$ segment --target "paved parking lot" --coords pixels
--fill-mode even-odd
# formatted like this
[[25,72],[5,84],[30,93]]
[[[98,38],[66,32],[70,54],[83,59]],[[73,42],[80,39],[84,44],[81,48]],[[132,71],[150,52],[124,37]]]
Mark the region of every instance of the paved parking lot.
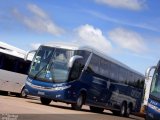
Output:
[[61,103],[52,102],[49,106],[42,105],[39,100],[39,98],[31,97],[26,99],[20,98],[13,96],[4,96],[0,95],[0,120],[2,119],[3,120],[51,120],[49,119],[56,120],[144,120],[143,118],[132,116],[129,118],[125,118],[121,117],[113,116],[111,112],[106,110],[105,111],[103,114],[99,114],[90,112],[87,106],[84,106],[82,111],[79,111],[71,110],[70,105],[65,104]]

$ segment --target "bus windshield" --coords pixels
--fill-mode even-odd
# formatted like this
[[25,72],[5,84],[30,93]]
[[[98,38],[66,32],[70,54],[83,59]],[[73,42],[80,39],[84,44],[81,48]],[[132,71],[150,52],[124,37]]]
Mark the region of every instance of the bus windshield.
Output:
[[155,97],[156,99],[160,100],[160,65],[155,71],[152,82],[151,89],[151,96]]
[[35,78],[35,79],[40,80],[52,82],[63,82],[67,81],[69,72],[68,63],[69,59],[74,55],[74,51],[73,50],[69,50],[60,48],[55,48],[51,47],[41,46],[37,52],[32,62],[29,74],[29,76]]

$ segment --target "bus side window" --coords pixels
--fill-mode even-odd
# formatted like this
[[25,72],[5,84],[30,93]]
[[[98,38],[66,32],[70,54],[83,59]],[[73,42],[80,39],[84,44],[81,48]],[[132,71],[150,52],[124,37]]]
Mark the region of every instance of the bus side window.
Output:
[[25,65],[25,73],[23,74],[28,74],[31,62],[32,61],[27,61]]
[[78,79],[80,77],[82,70],[84,66],[83,60],[81,59],[77,59],[74,63],[72,69],[71,67],[70,77],[69,75],[69,80],[72,81]]
[[87,70],[92,73],[95,74],[100,74],[100,68],[99,70],[100,66],[100,58],[98,56],[94,54],[92,57]]
[[4,54],[2,53],[0,53],[0,69],[4,68],[3,67],[4,58]]
[[28,69],[29,65],[27,64],[28,63],[22,60],[19,61],[18,69],[18,73],[27,74],[28,73]]
[[13,72],[14,71],[14,67],[15,63],[14,65],[15,59],[15,58],[9,55],[5,55],[4,58],[4,62],[5,60],[3,68],[5,70],[12,71]]

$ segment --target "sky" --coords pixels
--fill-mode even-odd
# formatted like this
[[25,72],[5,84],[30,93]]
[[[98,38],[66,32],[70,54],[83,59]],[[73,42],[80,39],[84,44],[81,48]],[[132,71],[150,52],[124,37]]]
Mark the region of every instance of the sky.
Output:
[[156,65],[160,57],[159,47],[160,43],[160,11],[159,13],[160,5],[160,0],[66,0],[68,1],[60,0],[1,0],[0,9],[0,41],[4,42],[27,51],[30,50],[35,49],[41,44],[45,44],[53,42],[62,42],[78,44],[83,45],[89,45],[93,47],[115,59],[144,74],[146,70],[149,66]]

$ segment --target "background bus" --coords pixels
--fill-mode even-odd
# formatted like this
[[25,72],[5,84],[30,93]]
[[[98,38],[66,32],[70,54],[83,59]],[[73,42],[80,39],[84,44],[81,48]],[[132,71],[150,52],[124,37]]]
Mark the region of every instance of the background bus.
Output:
[[160,120],[160,60],[157,65],[158,66],[153,66],[149,68],[148,67],[148,72],[146,74],[146,78],[149,79],[150,73],[151,70],[154,69],[155,69],[152,79],[150,91],[148,102],[146,113],[146,120]]
[[1,93],[2,91],[6,93],[10,92],[15,93],[17,94],[15,95],[22,95],[20,96],[24,97],[26,96],[24,91],[24,87],[27,76],[28,71],[30,66],[31,60],[32,59],[31,56],[29,57],[27,61],[24,61],[24,57],[26,53],[26,52],[22,50],[7,44],[2,42],[0,42],[0,89]]
[[83,104],[90,106],[90,110],[94,112],[103,112],[104,109],[110,109],[115,115],[119,115],[128,117],[131,112],[140,112],[143,96],[144,80],[144,76],[125,65],[89,47],[81,47],[62,45],[63,44],[57,45],[45,45],[40,46],[35,55],[32,62],[25,88],[26,93],[36,96],[40,96],[41,103],[47,105],[52,101],[59,101],[67,103],[70,103],[73,109],[81,109]]

